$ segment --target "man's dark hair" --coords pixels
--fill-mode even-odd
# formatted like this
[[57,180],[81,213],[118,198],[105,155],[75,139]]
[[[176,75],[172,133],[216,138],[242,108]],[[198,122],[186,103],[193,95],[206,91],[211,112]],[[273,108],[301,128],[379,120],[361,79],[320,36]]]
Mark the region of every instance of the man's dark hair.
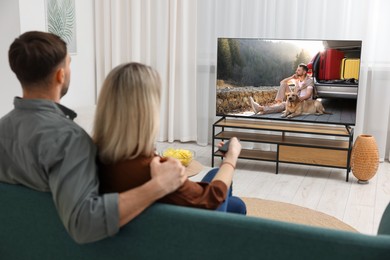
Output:
[[10,66],[12,70],[16,75],[22,85],[27,85],[46,81],[57,66],[62,62],[64,62],[67,55],[67,50],[66,43],[58,36],[47,32],[31,31],[23,34],[16,38],[11,45],[8,53]]
[[302,68],[303,68],[304,71],[308,72],[308,68],[306,64],[302,63],[301,62],[298,66]]

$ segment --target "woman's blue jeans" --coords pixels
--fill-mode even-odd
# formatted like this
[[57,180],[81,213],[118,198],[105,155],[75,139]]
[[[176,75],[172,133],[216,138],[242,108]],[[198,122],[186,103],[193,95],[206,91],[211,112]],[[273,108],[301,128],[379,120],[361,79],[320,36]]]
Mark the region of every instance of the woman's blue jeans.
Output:
[[[238,197],[234,196],[232,196],[232,188],[231,186],[228,190],[228,194],[226,200],[215,210],[225,212],[236,213],[246,215],[246,206],[244,202]],[[217,173],[219,169],[215,168],[211,170],[203,177],[202,182],[206,182],[210,183],[213,179]]]

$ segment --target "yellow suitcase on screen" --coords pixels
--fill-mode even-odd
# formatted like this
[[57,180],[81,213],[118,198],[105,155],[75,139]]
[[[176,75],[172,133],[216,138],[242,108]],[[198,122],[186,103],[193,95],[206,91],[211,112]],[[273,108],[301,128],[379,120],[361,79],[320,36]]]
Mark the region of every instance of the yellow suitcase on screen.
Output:
[[359,77],[360,63],[360,59],[355,59],[345,58],[342,60],[341,73],[341,79],[352,79],[350,78],[358,79]]

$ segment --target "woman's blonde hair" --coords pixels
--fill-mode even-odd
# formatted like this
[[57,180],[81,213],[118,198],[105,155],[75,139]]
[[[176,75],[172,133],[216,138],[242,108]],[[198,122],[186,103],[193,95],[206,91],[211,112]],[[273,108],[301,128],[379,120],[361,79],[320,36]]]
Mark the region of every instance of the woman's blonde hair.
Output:
[[148,66],[138,63],[128,63],[117,66],[109,73],[104,82],[98,100],[95,117],[93,134],[93,138],[99,149],[99,156],[102,162],[109,164],[128,159],[133,159],[139,156],[150,156],[154,153],[156,136],[159,126],[159,115],[161,84],[159,75],[155,70]]

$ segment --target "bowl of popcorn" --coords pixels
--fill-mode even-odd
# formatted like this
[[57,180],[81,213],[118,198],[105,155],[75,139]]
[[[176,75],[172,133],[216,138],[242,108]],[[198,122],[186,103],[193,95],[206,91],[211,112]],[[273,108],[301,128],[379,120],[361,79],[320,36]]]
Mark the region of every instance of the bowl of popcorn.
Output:
[[167,148],[167,149],[163,151],[162,156],[165,157],[170,157],[178,159],[182,164],[182,165],[187,167],[191,162],[192,161],[194,156],[194,152],[190,150],[182,149]]

